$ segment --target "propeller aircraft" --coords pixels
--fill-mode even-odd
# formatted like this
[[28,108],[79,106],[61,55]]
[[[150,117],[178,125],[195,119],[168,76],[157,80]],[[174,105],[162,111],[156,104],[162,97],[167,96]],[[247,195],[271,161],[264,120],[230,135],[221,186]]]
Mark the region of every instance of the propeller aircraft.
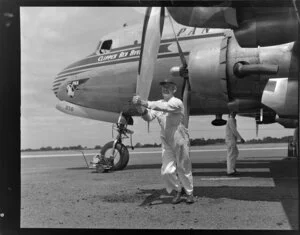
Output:
[[[65,113],[86,118],[114,123],[119,135],[115,140],[106,144],[101,150],[101,156],[114,161],[113,170],[123,170],[129,162],[129,152],[121,139],[132,133],[126,125],[133,125],[133,116],[139,115],[136,108],[131,102],[133,96],[137,94],[144,100],[156,100],[161,98],[159,81],[171,76],[181,92],[177,96],[183,100],[185,111],[184,125],[188,127],[189,115],[215,115],[212,125],[219,126],[227,122],[221,116],[235,110],[238,115],[255,118],[257,124],[278,123],[287,128],[298,128],[298,104],[299,52],[299,24],[298,3],[291,1],[289,5],[284,7],[237,7],[224,5],[191,7],[147,7],[143,28],[138,25],[124,27],[118,31],[105,36],[100,41],[94,52],[85,58],[66,67],[54,78],[53,91],[59,101],[56,108]],[[119,153],[119,159],[114,158],[115,152]]]

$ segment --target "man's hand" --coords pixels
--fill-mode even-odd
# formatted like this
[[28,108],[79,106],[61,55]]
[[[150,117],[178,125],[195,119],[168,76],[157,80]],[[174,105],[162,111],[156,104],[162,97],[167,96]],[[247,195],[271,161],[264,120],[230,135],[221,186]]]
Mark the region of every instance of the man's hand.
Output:
[[245,143],[245,141],[242,137],[241,142],[241,143]]
[[132,101],[133,104],[137,105],[141,105],[141,100],[140,96],[133,96]]
[[140,105],[136,105],[136,107],[137,111],[141,114],[144,113],[146,108]]
[[133,104],[137,105],[141,105],[145,107],[147,107],[148,103],[148,102],[141,99],[140,96],[136,95],[138,96],[133,96],[132,101]]

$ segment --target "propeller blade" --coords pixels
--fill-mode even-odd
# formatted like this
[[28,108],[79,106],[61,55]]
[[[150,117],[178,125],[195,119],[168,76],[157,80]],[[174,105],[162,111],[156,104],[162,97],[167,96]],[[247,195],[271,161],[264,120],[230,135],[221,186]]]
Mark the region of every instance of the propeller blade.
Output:
[[181,48],[176,34],[173,24],[172,20],[170,16],[170,14],[168,14],[168,17],[170,21],[172,28],[176,41],[178,49],[178,50],[182,64],[184,68],[187,68],[187,63]]
[[184,79],[182,88],[181,93],[182,100],[183,100],[184,94],[186,88],[186,84],[187,84],[185,80],[187,79]]
[[154,72],[154,66],[157,59],[158,52],[163,29],[164,21],[164,8],[156,7],[148,7],[146,11],[143,28],[142,37],[140,57],[138,70],[136,90],[136,94],[140,96],[142,100],[147,100],[149,95]]
[[191,103],[191,85],[190,85],[188,73],[187,68],[187,63],[184,55],[178,40],[173,24],[173,23],[169,13],[168,16],[168,17],[170,21],[174,35],[176,42],[179,54],[182,63],[181,74],[181,75],[184,79],[184,81],[181,93],[184,107],[184,118],[183,122],[185,127],[188,128],[189,118],[190,109]]
[[189,120],[190,107],[191,101],[191,88],[190,83],[188,78],[184,78],[184,87],[183,96],[184,113],[184,118],[183,123],[186,128],[188,128]]

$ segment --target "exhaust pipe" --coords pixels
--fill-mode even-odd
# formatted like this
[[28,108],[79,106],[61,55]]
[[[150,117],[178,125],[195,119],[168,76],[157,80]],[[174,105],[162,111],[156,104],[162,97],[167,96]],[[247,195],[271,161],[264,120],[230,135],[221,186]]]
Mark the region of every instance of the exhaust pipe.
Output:
[[241,78],[242,77],[253,74],[263,74],[267,75],[276,74],[278,71],[279,67],[278,65],[262,64],[244,64],[240,62],[239,62],[234,65],[233,69],[236,76]]

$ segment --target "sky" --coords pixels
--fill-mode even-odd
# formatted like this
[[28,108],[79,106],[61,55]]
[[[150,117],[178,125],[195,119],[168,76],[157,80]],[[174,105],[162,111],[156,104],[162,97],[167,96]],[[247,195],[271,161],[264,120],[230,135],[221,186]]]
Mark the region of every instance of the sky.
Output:
[[[21,37],[21,149],[30,148],[34,149],[47,146],[58,147],[80,145],[90,148],[98,145],[102,146],[112,140],[112,124],[68,115],[58,111],[55,107],[58,101],[51,89],[55,75],[68,65],[92,53],[95,49],[101,37],[119,29],[126,23],[130,25],[138,24],[142,26],[145,8],[131,7],[21,7],[20,13]],[[258,137],[256,136],[254,119],[237,116],[237,121],[240,133],[245,139],[262,138],[267,136],[280,137],[294,134],[292,129],[284,129],[280,124],[260,125]],[[189,130],[191,138],[224,138],[225,127],[215,127],[210,124],[215,116],[190,116]],[[133,136],[133,144],[139,143],[159,143],[159,127],[156,121],[151,122],[149,133],[146,122],[138,117],[134,117],[134,126],[128,127],[135,132]],[[126,139],[125,144],[130,143]]]

